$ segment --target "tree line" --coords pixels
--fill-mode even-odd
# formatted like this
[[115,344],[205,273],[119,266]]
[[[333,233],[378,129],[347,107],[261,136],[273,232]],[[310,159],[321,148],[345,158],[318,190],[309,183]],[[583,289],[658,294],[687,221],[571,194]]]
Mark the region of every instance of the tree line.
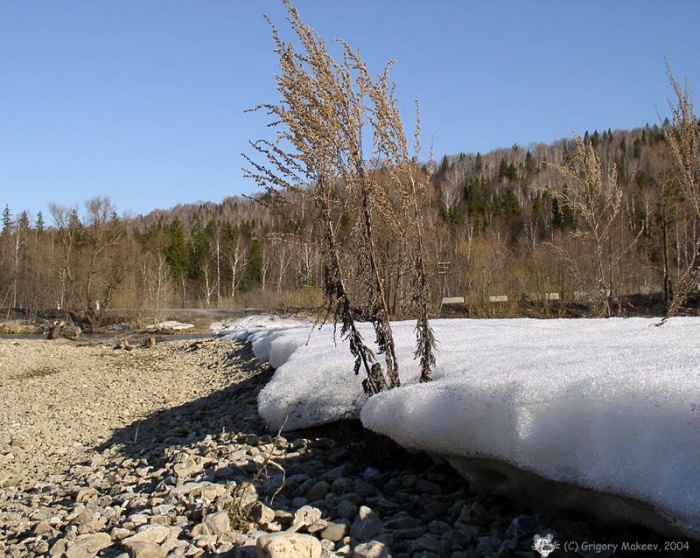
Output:
[[[647,126],[633,130],[584,133],[579,143],[597,153],[604,174],[614,167],[618,190],[614,208],[584,207],[571,193],[576,177],[560,171],[573,161],[578,139],[563,139],[553,143],[494,150],[485,154],[457,154],[416,168],[429,185],[429,200],[426,206],[426,250],[432,307],[437,308],[444,296],[463,296],[470,316],[486,316],[511,312],[507,305],[489,304],[489,295],[507,295],[509,301],[517,301],[524,295],[546,300],[547,293],[559,293],[560,302],[585,297],[596,300],[601,290],[609,297],[642,292],[659,292],[670,305],[683,273],[694,261],[698,239],[698,217],[693,201],[684,191],[662,126]],[[49,206],[49,216],[4,208],[0,236],[0,305],[5,308],[22,308],[30,312],[60,306],[100,320],[110,308],[139,308],[155,317],[161,309],[173,307],[313,307],[321,304],[322,269],[319,251],[322,224],[314,221],[311,209],[313,187],[289,191],[261,193],[250,198],[228,198],[219,203],[189,204],[136,217],[120,215],[108,197],[98,197],[74,207]],[[411,314],[408,281],[392,236],[378,236],[378,249],[386,254],[388,309],[393,318]],[[350,243],[354,216],[339,209],[337,217],[339,243]],[[595,218],[605,219],[606,235],[591,239],[596,229]],[[371,171],[380,178],[382,169]]]
[[[291,141],[298,125],[302,157],[294,161],[269,142],[255,142],[260,154],[277,163],[278,175],[251,159],[250,175],[266,188],[254,196],[181,206],[136,217],[120,214],[109,198],[100,196],[70,208],[49,203],[49,216],[4,208],[0,236],[0,307],[22,309],[31,314],[53,307],[73,311],[89,323],[100,324],[112,309],[138,309],[144,319],[157,319],[163,309],[175,307],[235,307],[320,308],[330,287],[327,254],[335,250],[336,268],[348,270],[343,279],[346,312],[365,318],[381,312],[385,320],[438,312],[444,297],[462,297],[469,316],[516,315],[522,299],[537,301],[545,315],[561,315],[576,301],[590,302],[593,314],[613,315],[620,295],[657,292],[671,313],[697,289],[700,239],[700,127],[689,90],[667,71],[677,99],[669,102],[671,119],[631,130],[596,130],[548,144],[518,145],[485,153],[448,155],[419,164],[416,151],[410,155],[386,72],[375,80],[347,46],[343,66],[328,58],[329,72],[345,79],[356,71],[356,89],[371,100],[367,106],[341,104],[335,132],[329,128],[335,114],[314,113],[309,107],[345,102],[340,98],[320,99],[326,85],[312,81],[302,89],[304,74],[290,65],[287,104],[302,100],[300,105],[263,105],[267,110],[280,109],[278,117],[302,114],[306,121],[289,118]],[[354,117],[373,124],[375,151],[370,158],[362,153],[359,134],[356,141],[344,131],[352,110],[365,112]],[[327,159],[320,157],[318,134],[329,134]],[[283,65],[289,57],[281,40],[277,43]],[[367,292],[372,300],[351,308],[350,300],[362,301]],[[350,86],[343,92],[352,102],[356,91]],[[299,21],[301,32],[314,34]],[[506,303],[493,304],[494,294]],[[342,144],[347,151],[331,151]]]

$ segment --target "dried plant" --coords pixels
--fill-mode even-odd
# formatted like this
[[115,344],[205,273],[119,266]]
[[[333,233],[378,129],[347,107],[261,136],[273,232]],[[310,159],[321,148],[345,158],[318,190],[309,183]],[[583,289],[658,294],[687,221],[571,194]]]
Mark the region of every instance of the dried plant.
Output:
[[[428,381],[433,361],[434,338],[428,322],[428,282],[424,255],[421,207],[426,188],[409,156],[403,126],[388,73],[391,64],[375,79],[358,53],[341,41],[343,54],[341,63],[332,57],[321,36],[302,22],[298,11],[286,0],[289,22],[298,39],[300,50],[282,40],[276,26],[269,19],[281,69],[276,81],[281,98],[280,104],[263,104],[251,110],[264,110],[275,119],[270,126],[277,130],[275,141],[261,140],[250,143],[264,162],[260,163],[245,155],[251,168],[245,172],[265,189],[294,191],[308,187],[318,222],[322,224],[321,239],[327,316],[332,316],[335,324],[341,324],[341,336],[348,339],[357,374],[362,367],[368,376],[363,385],[369,395],[400,384],[386,287],[387,267],[377,244],[378,228],[396,238],[402,253],[407,247],[413,272],[413,298],[419,311],[417,355],[421,362],[421,380]],[[386,375],[358,330],[354,313],[358,309],[372,320],[378,349],[384,356]],[[347,247],[339,238],[343,217],[354,220]],[[355,279],[363,289],[354,299],[347,285],[349,279]],[[372,156],[365,155],[365,132],[372,132]]]
[[[676,104],[669,99],[669,105],[672,115],[672,122],[664,125],[664,135],[670,148],[676,176],[684,197],[690,204],[695,214],[696,219],[700,219],[700,123],[694,109],[692,94],[687,83],[683,86],[675,77],[668,62],[666,62],[667,75],[676,96]],[[673,300],[661,325],[669,318],[677,313],[693,291],[697,289],[700,279],[700,241],[698,241],[688,264],[680,276],[677,290],[678,294]]]

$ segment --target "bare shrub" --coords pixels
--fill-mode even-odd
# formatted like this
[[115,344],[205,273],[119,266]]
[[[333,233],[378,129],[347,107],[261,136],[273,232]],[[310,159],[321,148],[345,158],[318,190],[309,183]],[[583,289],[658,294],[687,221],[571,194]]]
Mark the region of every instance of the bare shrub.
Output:
[[[410,268],[412,301],[418,311],[416,356],[420,359],[422,381],[428,381],[435,361],[433,351],[435,341],[428,320],[429,291],[424,253],[421,209],[426,192],[425,183],[411,156],[388,72],[390,65],[375,79],[358,53],[341,41],[342,61],[335,61],[320,35],[303,23],[297,10],[286,0],[289,22],[302,49],[282,40],[277,28],[269,19],[281,68],[277,83],[282,99],[280,103],[261,105],[252,110],[264,110],[274,118],[272,125],[277,131],[276,139],[250,142],[263,163],[244,155],[251,166],[246,173],[275,198],[279,190],[295,193],[308,188],[318,224],[318,243],[321,248],[326,315],[341,325],[341,336],[348,339],[356,373],[363,368],[368,376],[363,384],[367,393],[372,394],[400,384],[387,288],[388,265],[378,247],[378,230],[393,235]],[[356,312],[372,320],[379,352],[384,354],[386,374],[359,331],[356,322]],[[370,130],[373,147],[371,155],[365,153],[365,138]],[[356,279],[359,288],[352,294],[347,283]],[[343,222],[352,222],[350,231],[343,230]]]

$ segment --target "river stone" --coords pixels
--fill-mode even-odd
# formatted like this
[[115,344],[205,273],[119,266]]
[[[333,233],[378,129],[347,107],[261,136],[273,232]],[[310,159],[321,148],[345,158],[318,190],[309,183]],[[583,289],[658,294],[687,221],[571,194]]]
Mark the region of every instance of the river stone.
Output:
[[358,506],[344,499],[339,502],[336,507],[336,512],[339,517],[349,519],[354,519],[358,512]]
[[353,558],[391,558],[391,551],[383,542],[377,541],[369,541],[371,542],[362,543],[356,546],[352,555]]
[[323,550],[323,548],[319,540],[309,535],[294,533],[282,532],[280,533],[266,534],[259,538],[256,545],[258,558],[321,558]]
[[206,515],[203,523],[208,527],[211,533],[218,536],[231,532],[231,525],[230,518],[227,512],[224,511]]
[[167,527],[160,525],[151,525],[141,530],[132,536],[124,539],[121,543],[127,547],[130,543],[137,542],[148,542],[158,544],[162,543],[169,535],[171,533]]
[[112,545],[112,541],[110,535],[106,533],[96,533],[78,536],[75,542],[66,550],[65,554],[66,558],[93,558],[102,550]]
[[350,536],[359,541],[367,541],[375,537],[384,531],[384,527],[378,514],[370,508],[366,506],[361,506],[357,517],[351,526]]
[[325,481],[318,481],[309,489],[305,493],[303,496],[305,498],[310,502],[314,502],[322,499],[327,495],[330,489],[329,483]]
[[167,554],[166,550],[156,543],[147,541],[135,541],[131,542],[122,542],[123,546],[127,549],[130,558],[165,558]]
[[275,511],[261,502],[258,501],[253,504],[250,511],[250,516],[256,523],[261,524],[267,524],[272,523],[275,519]]
[[317,521],[322,517],[322,513],[319,509],[312,506],[305,505],[300,508],[297,511],[294,515],[293,523],[298,528],[307,527]]
[[335,542],[341,541],[346,535],[348,531],[348,526],[343,523],[329,523],[321,532],[320,536],[323,539]]

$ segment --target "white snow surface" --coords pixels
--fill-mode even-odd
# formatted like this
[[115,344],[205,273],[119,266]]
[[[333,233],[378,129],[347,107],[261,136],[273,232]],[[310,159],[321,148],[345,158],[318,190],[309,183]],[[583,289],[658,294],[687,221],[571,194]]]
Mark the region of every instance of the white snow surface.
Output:
[[[644,501],[689,533],[700,534],[700,318],[674,318],[662,327],[654,327],[658,319],[614,319],[598,320],[433,320],[432,325],[439,343],[433,383],[418,384],[418,365],[414,358],[414,322],[394,322],[402,386],[367,399],[362,392],[361,379],[353,374],[353,360],[345,342],[334,336],[331,325],[312,332],[310,326],[271,330],[259,329],[248,337],[258,358],[269,361],[277,373],[259,395],[259,412],[270,428],[289,430],[316,425],[360,412],[365,427],[389,436],[405,447],[453,457],[479,457],[500,460],[548,478]],[[361,329],[366,340],[373,340],[372,328],[363,323]]]
[[156,328],[163,329],[184,330],[193,328],[195,324],[184,323],[177,321],[164,321],[156,324]]

